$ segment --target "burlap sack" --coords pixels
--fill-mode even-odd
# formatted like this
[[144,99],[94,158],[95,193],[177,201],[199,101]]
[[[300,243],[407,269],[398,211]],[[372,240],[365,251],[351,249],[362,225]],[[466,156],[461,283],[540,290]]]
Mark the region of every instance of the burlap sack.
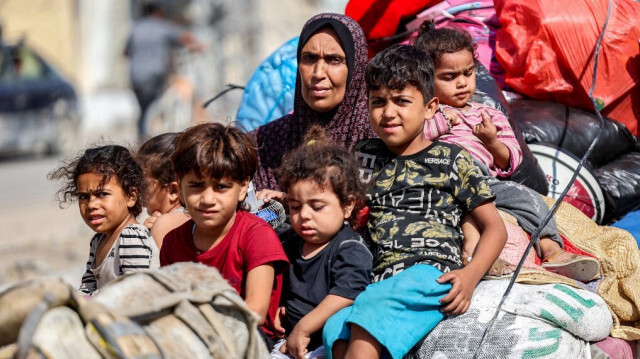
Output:
[[22,283],[8,289],[0,294],[0,358],[68,358],[72,357],[93,358],[239,358],[255,359],[268,357],[268,351],[258,332],[256,314],[252,313],[238,294],[221,276],[216,269],[195,263],[180,263],[150,271],[141,271],[120,278],[108,284],[95,297],[85,297],[78,294],[66,283],[48,278]]
[[[544,285],[529,285],[515,284],[486,340],[479,353],[479,358],[590,358],[589,341],[600,340],[608,336],[612,323],[610,314],[604,301],[595,293],[558,284]],[[504,293],[508,284],[507,280],[481,281],[473,294],[471,306],[465,314],[448,317],[437,325],[435,329],[405,358],[472,358],[479,346],[481,338],[501,299],[496,293]]]
[[[598,225],[579,210],[568,203],[562,202],[559,206],[555,216],[559,233],[582,251],[592,254],[598,258],[601,266],[600,271],[603,278],[598,285],[597,292],[606,302],[613,317],[611,336],[627,340],[640,340],[640,252],[634,238],[629,232],[615,227]],[[516,279],[516,283],[531,284],[545,284],[558,283],[580,288],[575,280],[549,272],[543,269],[524,268]],[[550,208],[555,203],[554,199],[543,197]]]

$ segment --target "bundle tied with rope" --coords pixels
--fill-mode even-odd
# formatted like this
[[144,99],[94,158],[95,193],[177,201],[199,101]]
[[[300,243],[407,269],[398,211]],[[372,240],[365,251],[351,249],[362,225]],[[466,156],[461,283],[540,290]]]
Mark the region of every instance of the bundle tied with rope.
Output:
[[61,280],[42,279],[18,284],[0,293],[0,358],[67,358],[71,357],[96,358],[264,358],[268,356],[267,348],[258,332],[258,316],[250,311],[240,296],[222,277],[216,269],[195,263],[177,263],[160,269],[135,272],[111,282],[92,298],[83,297]]

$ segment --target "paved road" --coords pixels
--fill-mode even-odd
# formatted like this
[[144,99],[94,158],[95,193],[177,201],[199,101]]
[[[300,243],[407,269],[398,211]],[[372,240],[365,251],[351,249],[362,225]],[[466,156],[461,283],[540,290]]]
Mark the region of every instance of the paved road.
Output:
[[77,206],[73,205],[66,209],[61,209],[53,199],[58,183],[47,180],[47,174],[59,164],[60,158],[49,157],[47,158],[26,158],[0,161],[0,235],[0,287],[21,280],[47,275],[60,276],[75,286],[79,284],[88,252],[88,245],[92,232],[83,222],[78,213]]

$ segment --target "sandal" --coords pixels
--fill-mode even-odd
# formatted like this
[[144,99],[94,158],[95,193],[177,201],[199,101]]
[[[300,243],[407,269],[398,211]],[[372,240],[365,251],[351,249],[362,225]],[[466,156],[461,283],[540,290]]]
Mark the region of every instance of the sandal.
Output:
[[598,274],[600,265],[597,259],[587,256],[570,253],[570,259],[566,261],[560,262],[557,261],[558,256],[564,253],[568,253],[563,250],[559,250],[544,259],[541,265],[544,269],[557,274],[583,282],[587,282],[593,279]]

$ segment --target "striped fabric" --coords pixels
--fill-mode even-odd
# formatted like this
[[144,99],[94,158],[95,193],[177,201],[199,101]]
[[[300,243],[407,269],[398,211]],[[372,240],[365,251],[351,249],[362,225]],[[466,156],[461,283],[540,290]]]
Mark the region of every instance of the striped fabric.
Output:
[[[479,103],[469,102],[471,108],[464,110],[441,104],[433,119],[425,122],[424,133],[426,138],[432,140],[437,138],[441,141],[459,145],[465,149],[477,160],[486,165],[489,169],[491,176],[500,178],[510,176],[522,162],[522,152],[513,130],[506,116],[499,110]],[[496,166],[492,155],[482,141],[472,133],[473,127],[482,122],[482,112],[488,113],[498,132],[498,140],[508,147],[510,154],[510,165],[508,169],[504,170]],[[441,112],[445,110],[455,111],[461,121],[452,127],[450,133],[448,123]]]
[[79,291],[86,294],[92,294],[109,282],[122,275],[139,270],[146,269],[159,268],[159,251],[156,244],[147,228],[140,224],[130,224],[123,229],[110,250],[109,253],[100,266],[94,268],[95,255],[98,244],[104,238],[104,234],[98,232],[91,240],[89,258],[86,265],[86,271],[83,275]]

